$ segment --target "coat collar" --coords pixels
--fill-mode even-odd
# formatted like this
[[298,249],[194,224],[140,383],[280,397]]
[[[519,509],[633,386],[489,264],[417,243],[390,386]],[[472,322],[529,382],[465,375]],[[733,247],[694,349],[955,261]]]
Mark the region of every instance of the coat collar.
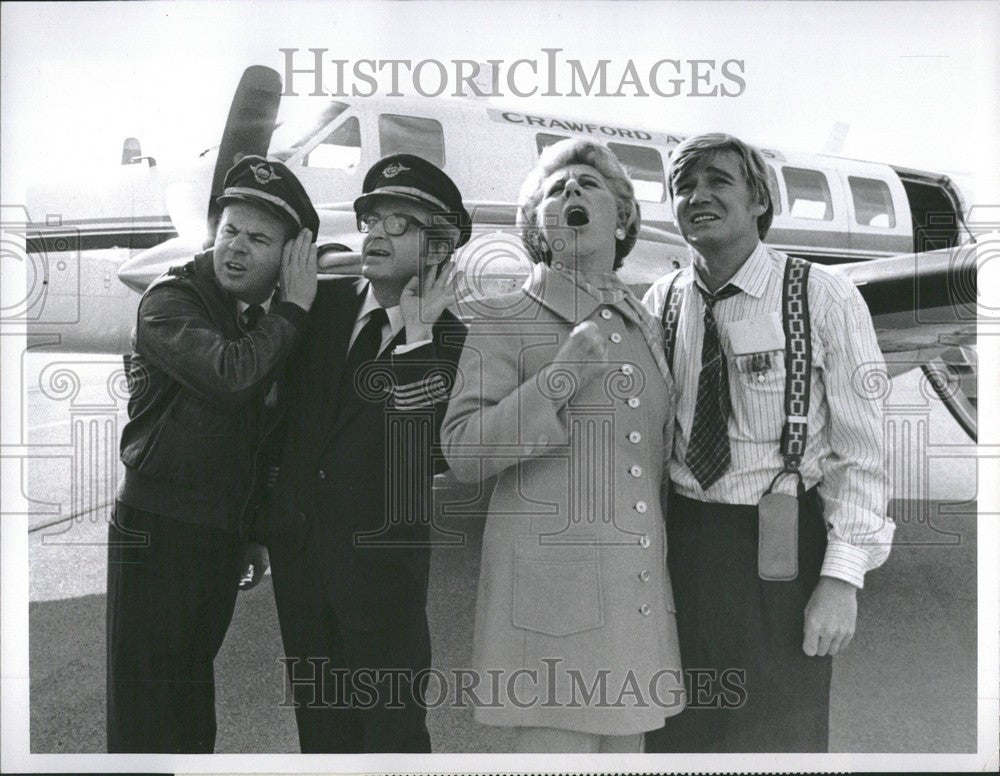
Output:
[[214,252],[212,248],[194,256],[194,267],[195,273],[199,278],[213,283],[218,286],[215,276],[214,263]]
[[533,268],[522,289],[525,294],[568,322],[575,324],[587,319],[601,304],[584,290],[545,264],[539,262]]

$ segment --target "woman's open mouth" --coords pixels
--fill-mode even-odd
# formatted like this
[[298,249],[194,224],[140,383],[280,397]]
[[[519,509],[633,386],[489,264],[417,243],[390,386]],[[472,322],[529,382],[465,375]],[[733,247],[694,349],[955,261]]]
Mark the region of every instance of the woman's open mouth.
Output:
[[567,226],[574,227],[580,227],[589,224],[590,220],[588,212],[583,206],[577,205],[573,205],[564,210],[564,220]]

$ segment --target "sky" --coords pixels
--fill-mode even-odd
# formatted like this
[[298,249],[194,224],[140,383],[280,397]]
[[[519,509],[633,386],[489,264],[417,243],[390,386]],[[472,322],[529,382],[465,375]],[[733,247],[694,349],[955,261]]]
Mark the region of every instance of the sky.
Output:
[[221,2],[80,3],[5,3],[2,9],[2,142],[5,201],[17,196],[25,178],[57,176],[119,163],[123,138],[134,135],[162,163],[181,163],[218,141],[233,90],[245,65],[262,64],[284,70],[283,48],[326,48],[330,59],[399,59],[544,60],[543,48],[559,48],[562,59],[578,59],[589,71],[603,58],[616,73],[631,59],[641,75],[660,59],[740,60],[746,87],[735,97],[505,97],[503,104],[563,115],[585,116],[683,133],[722,130],[783,150],[822,151],[836,122],[849,126],[840,155],[946,172],[957,177],[971,201],[1000,195],[996,172],[1000,169],[1000,93],[996,63],[1000,60],[1000,9],[990,3],[706,3],[514,2],[462,4],[455,2],[363,3],[291,2]]

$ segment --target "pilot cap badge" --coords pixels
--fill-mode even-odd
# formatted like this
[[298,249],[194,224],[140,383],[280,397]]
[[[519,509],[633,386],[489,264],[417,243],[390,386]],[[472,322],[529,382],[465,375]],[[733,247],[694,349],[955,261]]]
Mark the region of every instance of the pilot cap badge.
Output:
[[250,166],[256,180],[259,184],[266,184],[275,181],[282,180],[281,176],[276,174],[267,162],[262,162],[258,164]]
[[412,169],[400,163],[395,163],[388,166],[382,170],[382,176],[386,178],[393,178],[400,173]]

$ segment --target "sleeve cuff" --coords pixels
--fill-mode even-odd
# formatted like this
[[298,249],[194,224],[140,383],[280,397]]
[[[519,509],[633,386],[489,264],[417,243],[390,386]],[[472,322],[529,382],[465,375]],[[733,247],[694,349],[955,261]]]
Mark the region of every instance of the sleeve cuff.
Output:
[[434,341],[430,338],[429,338],[415,342],[398,345],[393,351],[394,356],[402,355],[406,353],[429,344],[430,344]]
[[868,554],[864,549],[839,541],[829,541],[821,570],[821,576],[828,576],[843,580],[861,589],[864,587],[864,577],[869,564]]
[[518,423],[519,439],[526,447],[525,453],[529,455],[551,446],[566,446],[570,440],[561,405],[557,405],[550,397],[545,395],[540,388],[537,375],[523,383],[517,394],[516,410],[519,414]]
[[308,312],[294,303],[286,301],[279,301],[271,305],[269,312],[280,316],[292,323],[298,333],[302,333],[305,330],[308,316]]

